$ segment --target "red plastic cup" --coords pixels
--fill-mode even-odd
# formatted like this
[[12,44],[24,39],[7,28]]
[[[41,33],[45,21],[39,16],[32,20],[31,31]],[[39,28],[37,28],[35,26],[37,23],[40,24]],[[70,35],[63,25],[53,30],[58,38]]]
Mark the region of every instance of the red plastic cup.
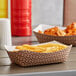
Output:
[[31,0],[11,0],[11,24],[12,36],[31,36],[32,34],[31,21]]

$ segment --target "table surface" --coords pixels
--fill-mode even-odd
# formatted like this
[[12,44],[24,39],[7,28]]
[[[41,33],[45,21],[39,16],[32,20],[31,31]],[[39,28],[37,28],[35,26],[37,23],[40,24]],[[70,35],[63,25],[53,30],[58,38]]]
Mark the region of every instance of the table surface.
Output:
[[[55,71],[59,71],[72,70],[76,70],[76,47],[73,47],[71,51],[70,55],[68,59],[65,63],[56,64],[44,65],[40,66],[26,67],[21,67],[17,65],[13,64],[12,65],[6,51],[4,50],[0,50],[0,74],[12,74],[25,73],[40,72],[48,72],[52,71],[50,72]],[[19,45],[27,43],[28,44],[34,44],[38,43],[36,38],[33,36],[31,37],[14,37],[12,38],[13,42],[13,45]]]

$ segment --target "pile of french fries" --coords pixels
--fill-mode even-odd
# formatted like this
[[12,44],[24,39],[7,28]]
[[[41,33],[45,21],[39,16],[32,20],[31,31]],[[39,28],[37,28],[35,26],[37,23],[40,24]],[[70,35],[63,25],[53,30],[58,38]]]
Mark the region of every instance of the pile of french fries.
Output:
[[53,28],[46,29],[43,33],[40,29],[38,32],[38,33],[43,34],[56,36],[67,36],[76,35],[76,23],[72,23],[72,24],[67,26],[66,29],[62,30],[60,29],[56,26]]
[[43,53],[47,53],[56,52],[66,48],[68,47],[66,45],[58,44],[48,43],[46,44],[34,46],[25,44],[21,46],[16,46],[15,50],[16,48],[18,51],[22,50],[26,50],[36,52]]

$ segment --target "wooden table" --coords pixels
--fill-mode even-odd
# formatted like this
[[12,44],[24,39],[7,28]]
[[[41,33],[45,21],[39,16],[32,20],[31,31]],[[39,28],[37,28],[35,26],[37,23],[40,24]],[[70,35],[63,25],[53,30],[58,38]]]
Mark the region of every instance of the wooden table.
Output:
[[[19,65],[11,64],[10,59],[9,59],[6,51],[4,50],[0,50],[0,75],[3,74],[12,74],[25,73],[40,72],[48,72],[52,71],[50,72],[55,71],[59,71],[72,70],[76,70],[76,47],[73,47],[71,51],[70,55],[67,61],[68,62],[57,64],[53,64],[40,66],[30,67],[24,67],[26,68],[22,67],[18,66]],[[12,38],[13,42],[13,45],[18,45],[27,43],[28,44],[34,44],[38,43],[35,37],[34,36],[32,37],[14,37]]]

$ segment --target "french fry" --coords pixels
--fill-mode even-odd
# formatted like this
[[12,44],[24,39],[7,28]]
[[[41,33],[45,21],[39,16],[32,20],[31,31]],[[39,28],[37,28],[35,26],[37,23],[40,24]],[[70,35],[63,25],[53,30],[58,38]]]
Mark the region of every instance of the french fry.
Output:
[[16,46],[16,49],[23,50],[23,47],[21,46]]
[[52,35],[57,36],[57,33],[56,33],[59,28],[57,27],[53,27],[55,28],[51,28],[44,31],[44,34],[48,35]]
[[42,34],[43,32],[39,30],[38,33]]
[[74,21],[71,25],[72,29],[76,29],[76,23]]
[[68,25],[66,29],[72,29],[72,26],[70,25]]
[[16,46],[16,49],[23,50],[29,50],[35,52],[40,52],[45,51],[45,48],[38,47],[36,46],[32,46],[25,44],[21,46]]
[[67,36],[76,35],[76,22],[71,23],[73,24],[67,26],[66,29],[62,30],[60,29],[56,26],[52,28],[47,29],[43,32],[39,30],[38,32],[41,33],[48,35],[57,36]]
[[[57,44],[49,43],[47,44],[34,46],[25,44],[21,46],[16,46],[16,48],[15,49],[19,50],[17,51],[22,50],[26,50],[36,52],[43,53],[47,53],[56,52],[63,49],[67,47],[66,45]],[[15,51],[16,51],[17,50],[15,50]]]
[[60,30],[58,30],[57,33],[58,36],[65,36],[66,34],[64,31]]

